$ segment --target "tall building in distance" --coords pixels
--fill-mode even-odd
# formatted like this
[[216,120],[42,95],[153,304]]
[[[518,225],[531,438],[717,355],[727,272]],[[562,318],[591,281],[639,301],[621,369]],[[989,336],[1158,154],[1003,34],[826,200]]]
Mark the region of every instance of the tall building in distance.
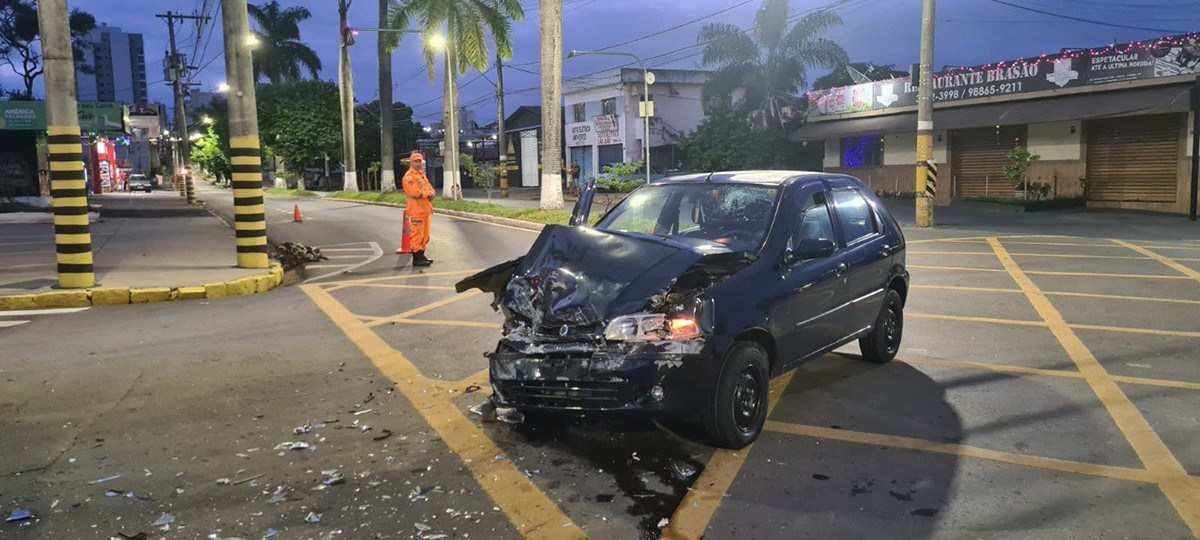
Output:
[[142,34],[122,32],[119,28],[101,24],[83,38],[83,51],[84,61],[76,66],[77,97],[81,101],[105,101],[129,104],[147,104],[147,90],[146,67]]

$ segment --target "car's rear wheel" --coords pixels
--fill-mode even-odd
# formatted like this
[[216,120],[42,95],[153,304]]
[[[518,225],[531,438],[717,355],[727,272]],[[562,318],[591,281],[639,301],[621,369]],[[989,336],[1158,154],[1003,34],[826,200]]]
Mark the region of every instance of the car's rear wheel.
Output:
[[718,381],[716,392],[705,416],[705,431],[710,442],[716,446],[735,449],[744,447],[754,441],[760,434],[765,421],[768,403],[769,365],[767,353],[759,344],[751,342],[739,342],[734,344],[728,354]]
[[887,363],[894,359],[899,349],[903,332],[903,299],[895,289],[890,289],[886,292],[880,312],[870,333],[860,339],[859,343],[863,358],[874,363]]

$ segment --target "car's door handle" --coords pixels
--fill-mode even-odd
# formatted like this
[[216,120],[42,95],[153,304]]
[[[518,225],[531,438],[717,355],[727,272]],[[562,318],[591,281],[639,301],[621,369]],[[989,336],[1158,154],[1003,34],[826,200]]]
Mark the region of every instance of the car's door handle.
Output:
[[884,244],[881,249],[880,252],[881,256],[885,257],[889,256],[892,252],[892,246],[888,245],[889,244]]

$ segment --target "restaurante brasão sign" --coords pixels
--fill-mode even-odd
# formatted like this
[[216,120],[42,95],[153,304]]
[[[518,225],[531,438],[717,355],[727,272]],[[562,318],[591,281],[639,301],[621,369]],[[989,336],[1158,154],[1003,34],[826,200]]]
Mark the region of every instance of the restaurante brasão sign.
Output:
[[[1200,34],[1187,34],[1150,41],[1129,43],[1100,48],[1079,50],[964,69],[949,70],[935,74],[932,95],[935,103],[1104,84],[1200,73]],[[905,77],[809,92],[810,116],[832,115],[916,106],[917,85],[909,77]]]

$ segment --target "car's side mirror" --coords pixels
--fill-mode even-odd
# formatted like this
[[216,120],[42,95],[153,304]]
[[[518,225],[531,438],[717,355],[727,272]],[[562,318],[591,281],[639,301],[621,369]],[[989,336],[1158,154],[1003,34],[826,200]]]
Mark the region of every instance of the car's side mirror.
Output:
[[836,245],[832,240],[826,239],[801,239],[788,247],[784,254],[784,264],[790,266],[798,262],[814,259],[825,258],[833,255],[836,249]]

